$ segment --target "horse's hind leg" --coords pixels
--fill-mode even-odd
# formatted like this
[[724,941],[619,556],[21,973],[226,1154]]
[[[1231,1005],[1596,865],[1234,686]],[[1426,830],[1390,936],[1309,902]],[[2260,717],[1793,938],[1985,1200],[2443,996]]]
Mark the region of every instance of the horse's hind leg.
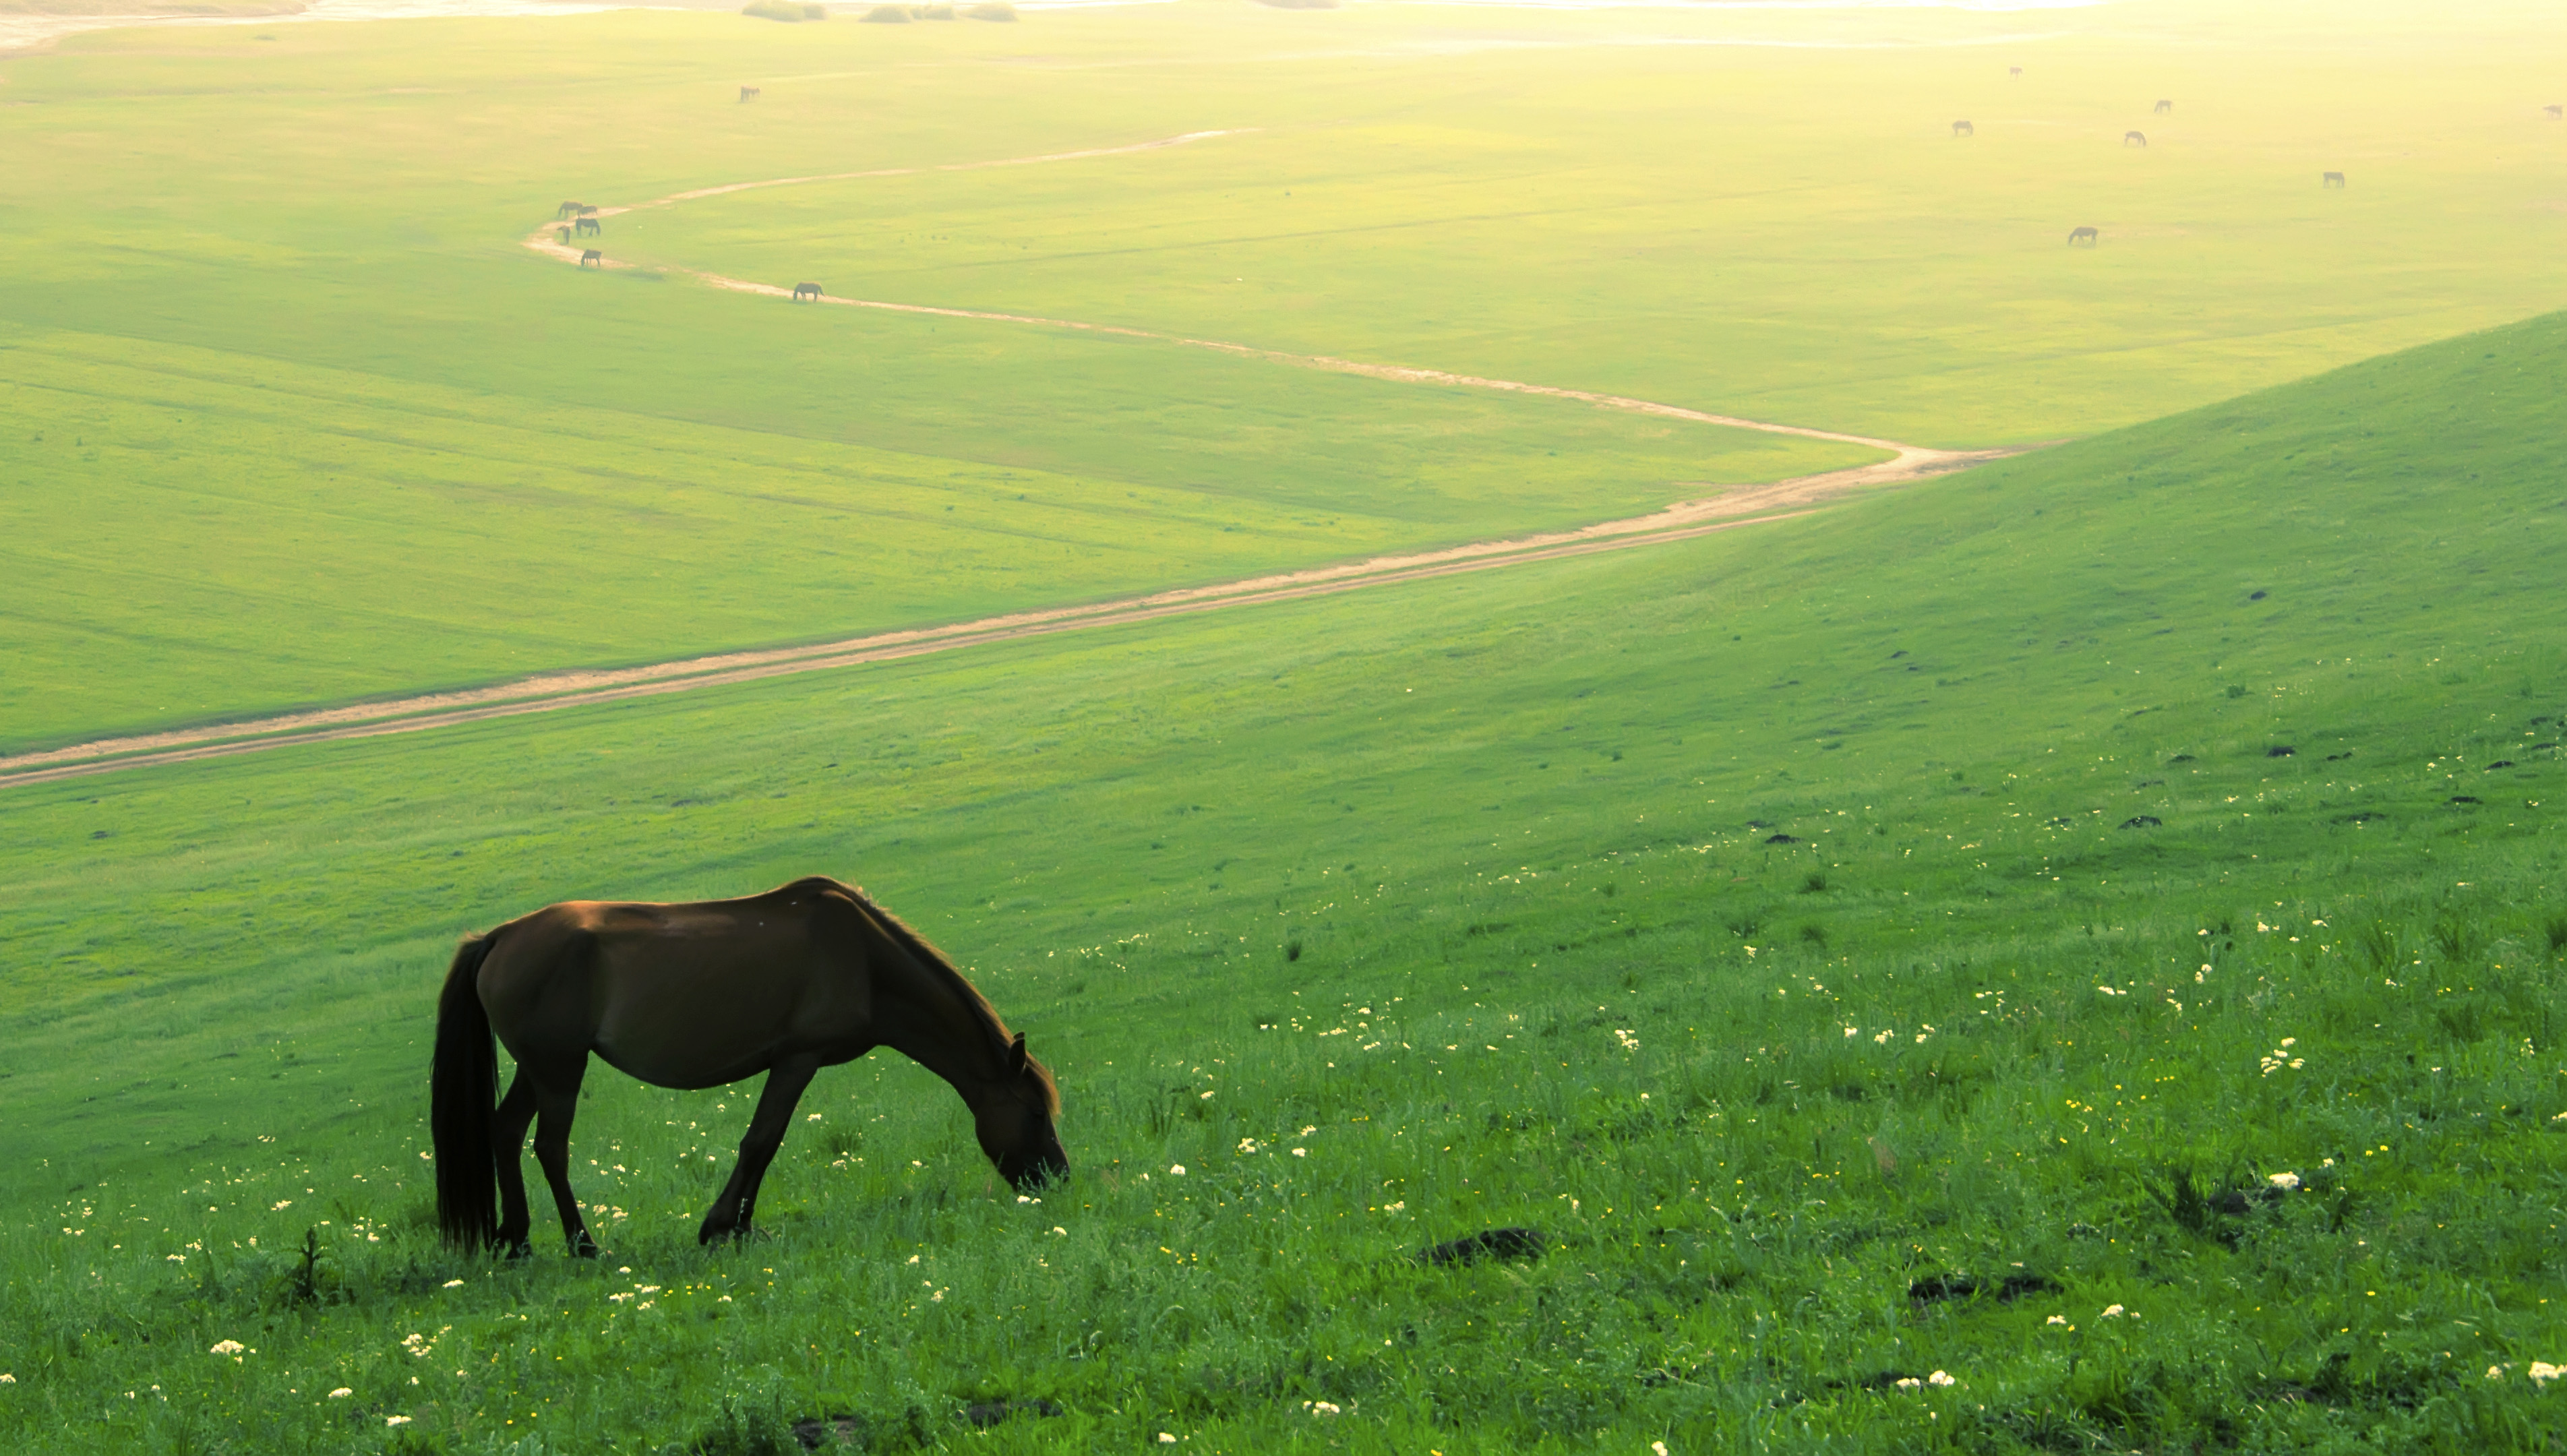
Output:
[[536,1081],[537,1120],[534,1141],[534,1151],[554,1197],[571,1253],[578,1258],[595,1258],[599,1251],[584,1223],[579,1202],[570,1185],[567,1156],[570,1131],[575,1115],[579,1090],[586,1066],[586,1054],[564,1067],[546,1069],[548,1074]]
[[500,1220],[495,1236],[498,1246],[513,1259],[531,1253],[528,1242],[529,1214],[521,1163],[526,1128],[536,1113],[537,1094],[533,1078],[521,1063],[508,1089],[492,1113],[491,1142],[500,1197]]
[[799,1099],[820,1066],[816,1059],[800,1058],[771,1066],[749,1127],[740,1145],[739,1160],[700,1230],[700,1243],[710,1244],[719,1239],[743,1236],[750,1230],[756,1196],[764,1174],[780,1144]]

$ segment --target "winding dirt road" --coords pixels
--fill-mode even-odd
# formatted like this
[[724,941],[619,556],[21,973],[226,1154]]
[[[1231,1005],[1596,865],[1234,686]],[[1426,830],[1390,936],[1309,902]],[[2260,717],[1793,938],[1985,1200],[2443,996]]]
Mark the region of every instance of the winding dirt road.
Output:
[[[800,647],[719,654],[614,670],[562,672],[481,688],[94,741],[0,758],[0,787],[320,742],[384,735],[654,696],[1243,606],[1286,601],[1467,572],[1656,544],[1803,514],[1851,492],[1927,478],[2015,451],[1951,451],[1836,432],[1735,418],[1608,394],[1274,350],[1113,325],[896,302],[823,297],[827,304],[1127,337],[1397,383],[1469,388],[1572,400],[1600,408],[1702,424],[1857,444],[1891,453],[1885,461],[1678,502],[1653,513],[1563,531],[1453,546],[1084,605],[1022,612],[956,624],[889,632]],[[765,186],[1041,163],[1145,151],[1239,134],[1204,131],[1130,146],[923,168],[897,168],[725,184],[627,206],[598,208],[603,216]],[[688,269],[670,269],[725,290],[789,300],[791,289]],[[558,243],[549,227],[524,240],[531,249],[576,264],[582,250]]]

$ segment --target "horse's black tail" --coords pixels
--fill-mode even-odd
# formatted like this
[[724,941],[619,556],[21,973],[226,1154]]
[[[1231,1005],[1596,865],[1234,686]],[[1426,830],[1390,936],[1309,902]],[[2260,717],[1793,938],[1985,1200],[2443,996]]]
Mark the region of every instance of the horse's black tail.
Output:
[[497,1227],[495,1164],[490,1129],[497,1092],[497,1061],[490,1021],[477,994],[477,974],[493,942],[491,935],[463,939],[456,952],[440,998],[432,1061],[430,1126],[434,1155],[438,1222],[447,1240],[473,1249],[494,1241]]

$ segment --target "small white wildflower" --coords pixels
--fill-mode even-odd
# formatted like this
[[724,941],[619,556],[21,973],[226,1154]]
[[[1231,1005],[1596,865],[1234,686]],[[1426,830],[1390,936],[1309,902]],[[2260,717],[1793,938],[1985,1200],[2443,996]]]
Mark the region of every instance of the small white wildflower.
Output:
[[2102,1311],[2100,1317],[2121,1317],[2125,1311],[2125,1308],[2119,1303],[2108,1307]]
[[1665,1441],[1652,1441],[1650,1448],[1653,1456],[1668,1456],[1668,1448]]
[[1313,1417],[1333,1417],[1341,1414],[1341,1407],[1331,1402],[1323,1401],[1316,1401],[1311,1404],[1310,1409]]
[[1212,1099],[1215,1095],[1215,1091],[1211,1090],[1206,1090],[1200,1094],[1201,1099],[1207,1100]]
[[327,1398],[334,1399],[346,1398],[352,1395],[353,1391],[351,1387],[340,1387],[328,1392]]
[[2068,1321],[2065,1315],[2054,1314],[2048,1317],[2047,1323],[2053,1325],[2066,1325]]
[[1956,1384],[1956,1379],[1943,1370],[1938,1369],[1928,1374],[1927,1383],[1939,1387],[1948,1387]]
[[17,1379],[13,1373],[4,1372],[0,1372],[0,1384],[13,1384],[17,1383]]
[[412,1423],[413,1417],[406,1415],[388,1415],[385,1419],[388,1427],[395,1427]]
[[271,1211],[281,1211],[291,1206],[293,1200],[282,1200],[273,1205]]
[[[1858,1027],[1850,1025],[1843,1028],[1844,1034],[1847,1038],[1852,1038],[1858,1035]],[[1663,1443],[1657,1443],[1656,1444],[1663,1445]]]
[[1183,1164],[1172,1164],[1169,1170],[1172,1176],[1185,1176],[1187,1171]]
[[465,1282],[461,1279],[457,1278],[444,1283],[440,1288],[450,1289],[462,1287]]
[[2296,1173],[2287,1171],[2269,1176],[2268,1181],[2272,1187],[2286,1192],[2297,1190],[2301,1185],[2301,1179]]
[[1306,1148],[1295,1146],[1290,1151],[1292,1156],[1297,1157],[1307,1157],[1307,1152]]
[[2550,1380],[2567,1376],[2567,1365],[2534,1360],[2530,1363],[2527,1370],[2528,1376],[2537,1388],[2543,1386]]
[[238,1354],[242,1352],[244,1347],[239,1341],[231,1339],[224,1339],[210,1346],[209,1353],[220,1355],[225,1354]]
[[1904,1390],[1921,1389],[1922,1383],[1919,1379],[1912,1377],[1902,1377],[1895,1381],[1895,1387]]
[[1176,1444],[1178,1439],[1174,1434],[1162,1431],[1157,1436],[1157,1441],[1161,1444]]
[[1066,1237],[1068,1232],[1064,1227],[1054,1226],[1050,1232],[1056,1236]]
[[2504,1373],[2504,1365],[2490,1365],[2485,1372],[2485,1378],[2489,1380],[2502,1380]]

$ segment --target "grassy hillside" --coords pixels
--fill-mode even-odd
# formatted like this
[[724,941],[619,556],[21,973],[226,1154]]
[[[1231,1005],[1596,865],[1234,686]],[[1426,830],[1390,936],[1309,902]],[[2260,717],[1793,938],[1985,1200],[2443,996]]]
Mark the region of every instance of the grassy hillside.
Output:
[[[640,269],[582,273],[518,245],[566,197],[615,206],[732,181],[906,166],[924,174],[743,192],[605,219],[610,255],[932,305],[982,305],[1661,399],[1718,411],[1943,442],[2052,439],[2137,421],[2380,351],[2557,305],[2565,132],[2539,119],[2561,43],[2543,7],[2479,6],[2464,34],[2385,8],[2241,20],[2189,3],[1995,14],[1911,10],[1571,13],[1392,6],[1305,13],[1211,3],[1030,14],[1021,25],[791,26],[708,13],[105,32],[1,63],[15,167],[0,205],[1,616],[20,651],[0,689],[0,747],[741,644],[802,640],[1602,516],[1855,458],[1843,448],[1616,420],[1553,401],[1458,396],[1154,345],[998,324],[796,308]],[[934,170],[1207,131],[1240,133],[1189,146],[1031,166]],[[2097,250],[2064,246],[2078,221],[2106,229]]]
[[[854,401],[799,400],[839,417],[797,429],[674,420],[646,405],[585,407],[90,333],[0,338],[0,395],[18,432],[0,504],[1,599],[16,669],[0,685],[0,748],[505,677],[566,665],[645,662],[743,644],[805,641],[1255,574],[1273,568],[1644,512],[1731,480],[1781,477],[1878,457],[1862,448],[1606,413],[1571,403],[1411,388],[1224,358],[1133,363],[1128,343],[1037,339],[976,376],[998,399],[964,406],[912,373],[938,351],[934,325],[874,315],[817,343],[806,320],[780,308],[749,322],[791,336],[780,350],[857,349],[879,374]],[[1098,400],[1078,384],[1103,368],[1143,393]],[[732,302],[697,292],[687,302],[713,324]],[[988,434],[971,454],[953,453],[967,418]],[[734,387],[751,398],[787,387],[749,378]]]
[[[964,1439],[969,1402],[1054,1400],[987,1431],[994,1447],[1520,1449],[2548,1449],[2561,1393],[2528,1373],[2567,1354],[2553,1278],[2567,1106],[2556,1042],[2567,914],[2555,814],[2567,626],[2541,572],[2567,511],[2549,460],[2567,320],[2551,316],[1757,532],[1262,611],[467,729],[10,790],[0,883],[13,911],[1,1158],[42,1172],[11,1213],[0,1423],[172,1449],[753,1451],[779,1417],[844,1413],[870,1450]],[[612,1257],[492,1266],[440,1250],[428,1232],[420,1076],[430,992],[453,934],[561,896],[730,894],[819,868],[857,877],[955,951],[1061,1075],[1075,1179],[1031,1206],[995,1189],[942,1088],[882,1059],[824,1074],[770,1184],[772,1240],[709,1256],[691,1237],[746,1103],[594,1077],[573,1151]],[[1445,1271],[1406,1260],[1431,1242],[1517,1223],[1553,1241],[1539,1263]]]

